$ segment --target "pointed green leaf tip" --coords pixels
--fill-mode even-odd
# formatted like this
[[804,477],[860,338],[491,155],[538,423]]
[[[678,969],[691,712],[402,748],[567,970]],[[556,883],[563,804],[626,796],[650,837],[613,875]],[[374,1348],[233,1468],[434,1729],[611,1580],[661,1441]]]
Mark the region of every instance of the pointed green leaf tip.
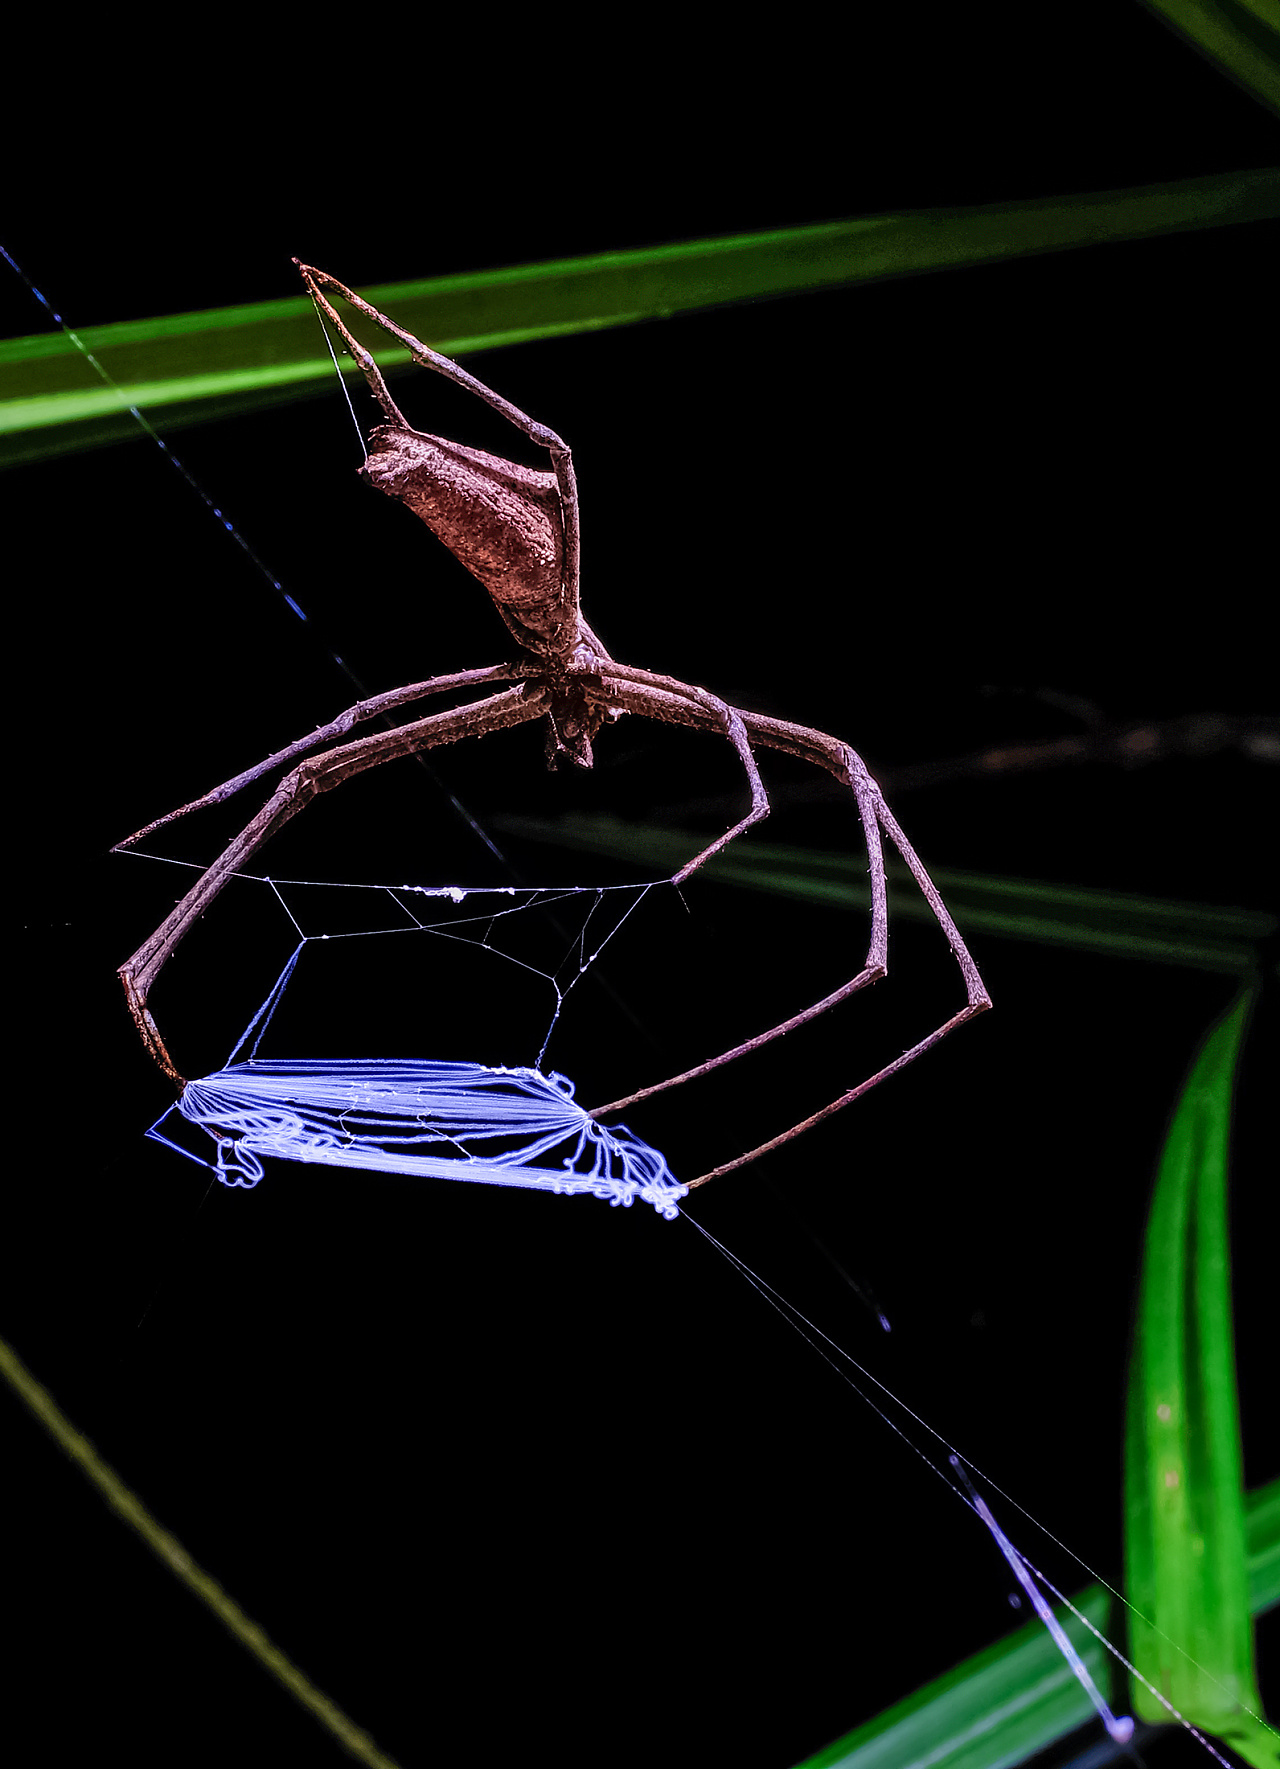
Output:
[[[1127,1595],[1145,1621],[1131,1620],[1131,1654],[1138,1669],[1187,1720],[1223,1740],[1258,1769],[1280,1765],[1280,1740],[1259,1718],[1247,1576],[1242,1466],[1234,1362],[1226,1204],[1228,1137],[1233,1080],[1249,1002],[1246,994],[1209,1034],[1181,1094],[1163,1151],[1147,1231],[1129,1395],[1125,1478]],[[1150,1723],[1168,1722],[1169,1711],[1135,1678],[1133,1710]]]

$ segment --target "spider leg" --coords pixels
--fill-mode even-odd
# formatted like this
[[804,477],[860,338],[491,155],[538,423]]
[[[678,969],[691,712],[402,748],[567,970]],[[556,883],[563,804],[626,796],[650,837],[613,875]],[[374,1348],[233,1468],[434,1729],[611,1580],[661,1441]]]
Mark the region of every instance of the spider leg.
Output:
[[323,292],[330,289],[408,349],[414,362],[437,373],[480,398],[538,446],[549,452],[560,494],[564,539],[565,597],[574,616],[579,614],[580,521],[576,477],[570,448],[556,432],[538,422],[448,358],[430,348],[327,273],[295,261],[308,291],[338,332],[384,412],[392,422],[405,429],[411,429],[396,406],[370,352],[358,343]]
[[[860,972],[842,987],[772,1028],[696,1066],[590,1112],[596,1119],[702,1076],[760,1048],[822,1014],[886,974],[888,958],[887,890],[878,816],[878,790],[855,752],[838,746],[846,758],[844,776],[853,791],[867,847],[872,903],[872,924],[866,960]],[[671,882],[679,883],[769,810],[747,737],[744,716],[725,706],[743,736],[744,762],[753,790],[753,812],[677,872]],[[612,665],[608,675],[634,682],[642,678],[663,685],[664,693],[685,689],[685,684]],[[700,689],[690,696],[696,706],[723,705]],[[674,708],[657,716],[684,723]],[[646,710],[654,717],[652,703],[646,707],[635,703],[628,710]]]
[[880,1083],[903,1069],[952,1031],[992,1006],[989,999],[979,1003],[971,1004],[889,1064],[821,1109],[779,1135],[686,1183],[692,1189],[744,1166],[782,1146],[856,1101]]
[[[676,702],[670,722],[689,724],[695,722],[680,713],[691,704],[708,714],[707,718],[698,722],[705,728],[723,727],[739,756],[751,790],[752,804],[748,814],[684,865],[669,882],[679,884],[749,828],[769,815],[770,805],[751,747],[743,717],[737,710],[707,691],[656,673],[637,669],[610,661],[596,671],[605,683],[631,684],[657,690],[664,698]],[[646,699],[639,708],[653,717],[654,702]]]
[[282,780],[261,810],[196,882],[186,896],[119,970],[131,1014],[150,1055],[181,1091],[186,1081],[173,1063],[147,1006],[148,995],[163,965],[186,934],[253,853],[316,796],[385,761],[474,736],[480,737],[544,716],[550,696],[548,690],[520,687],[383,732],[372,734],[300,763]]
[[[927,872],[856,751],[821,732],[748,713],[736,713],[746,737],[824,767],[853,790],[867,847],[872,899],[872,928],[865,966],[850,982],[810,1007],[715,1058],[591,1112],[595,1119],[701,1076],[753,1052],[821,1014],[886,974],[888,945],[887,892],[881,838],[882,830],[906,863],[947,938],[966,986],[967,1006],[889,1064],[818,1111],[772,1139],[688,1182],[690,1189],[736,1169],[781,1146],[847,1106],[930,1049],[954,1029],[992,1006],[975,963]],[[714,698],[671,679],[610,665],[600,676],[626,710],[703,729],[711,728]],[[753,816],[719,840],[676,875],[678,881],[725,845]]]
[[867,784],[875,820],[902,856],[945,935],[962,974],[967,994],[966,1006],[890,1063],[807,1118],[772,1139],[688,1182],[691,1188],[735,1170],[781,1146],[851,1104],[937,1044],[953,1030],[991,1008],[991,1000],[970,953],[927,872],[856,753],[822,734],[745,714],[748,727],[761,741],[790,749],[791,743],[776,741],[783,733],[799,735],[826,751],[839,749],[845,759],[844,771],[852,785],[860,776]]
[[123,851],[160,828],[192,812],[224,801],[258,778],[345,734],[356,724],[431,695],[481,683],[508,680],[522,672],[523,664],[492,666],[431,679],[359,701],[330,722],[198,798],[158,818],[114,845],[111,852]]

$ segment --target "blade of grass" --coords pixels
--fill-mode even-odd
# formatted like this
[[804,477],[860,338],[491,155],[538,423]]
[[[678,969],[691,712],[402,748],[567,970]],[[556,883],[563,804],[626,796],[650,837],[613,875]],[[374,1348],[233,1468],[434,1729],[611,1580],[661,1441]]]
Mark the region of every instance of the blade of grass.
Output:
[[[508,344],[652,319],[721,304],[1266,218],[1280,214],[1280,167],[1218,175],[1172,184],[977,207],[877,216],[367,288],[358,292],[445,354],[463,355]],[[323,391],[333,370],[308,300],[297,298],[83,328],[76,335],[110,377],[106,383],[63,330],[0,342],[0,466],[121,439],[134,433],[129,407],[162,410],[166,430]],[[405,354],[379,351],[379,360],[394,368]]]
[[[1147,1621],[1131,1618],[1131,1655],[1140,1672],[1192,1723],[1224,1740],[1258,1768],[1280,1764],[1280,1739],[1256,1718],[1262,1708],[1254,1672],[1227,1237],[1227,1157],[1233,1080],[1250,998],[1246,994],[1208,1035],[1182,1091],[1162,1154],[1147,1230],[1130,1385],[1126,1436],[1125,1543],[1127,1596]],[[1135,1711],[1152,1723],[1167,1717],[1157,1700],[1135,1679],[1132,1694]]]
[[1155,0],[1143,0],[1148,10],[1163,20],[1179,36],[1202,53],[1205,58],[1276,115],[1280,116],[1280,7],[1272,0]]
[[1255,1618],[1280,1603],[1280,1478],[1267,1486],[1245,1495],[1247,1568],[1250,1612]]
[[[1207,906],[930,867],[931,875],[967,931],[1113,956],[1140,959],[1244,977],[1258,970],[1260,944],[1280,926],[1278,918],[1268,912]],[[704,880],[866,914],[870,905],[864,863],[855,855],[758,842],[754,838],[727,849],[700,870]],[[578,815],[549,821],[508,816],[491,819],[495,828],[512,835],[624,861],[654,876],[673,872],[703,845],[704,837],[666,827],[632,824],[607,816]],[[889,864],[890,881],[899,886],[891,906],[895,917],[929,922],[933,917],[902,866]]]
[[[1035,1617],[1010,1637],[979,1653],[803,1762],[797,1769],[903,1769],[926,1764],[932,1769],[1007,1769],[1096,1717],[1091,1702],[1041,1623]],[[1104,1688],[1110,1683],[1109,1656],[1092,1634],[1064,1609],[1055,1610],[1090,1673]],[[1101,1632],[1108,1627],[1111,1599],[1101,1586],[1094,1586],[1074,1603]]]
[[260,1664],[326,1730],[349,1756],[373,1769],[399,1769],[394,1760],[380,1750],[375,1742],[302,1673],[208,1572],[201,1568],[63,1413],[48,1390],[30,1373],[9,1344],[0,1338],[0,1374],[61,1451],[75,1464],[109,1507],[172,1574]]

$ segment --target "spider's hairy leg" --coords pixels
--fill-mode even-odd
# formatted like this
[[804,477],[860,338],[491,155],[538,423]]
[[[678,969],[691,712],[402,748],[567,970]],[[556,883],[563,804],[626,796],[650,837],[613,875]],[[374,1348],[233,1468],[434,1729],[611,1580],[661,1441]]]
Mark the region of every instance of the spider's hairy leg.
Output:
[[[679,885],[705,862],[770,813],[770,805],[740,712],[708,691],[663,675],[622,665],[610,660],[598,662],[595,670],[603,684],[633,685],[648,691],[633,709],[665,721],[709,729],[721,726],[738,754],[751,789],[751,809],[743,818],[689,861],[674,876],[670,882]],[[706,715],[702,719],[688,716],[693,708]],[[617,696],[617,703],[628,704],[625,692]]]
[[[872,924],[866,960],[860,972],[834,992],[764,1032],[689,1069],[592,1111],[591,1117],[604,1116],[702,1076],[755,1051],[812,1020],[885,976],[888,962],[887,888],[877,812],[879,792],[855,751],[824,738],[824,748],[792,742],[785,746],[792,752],[827,768],[853,790],[867,847],[872,903]],[[753,814],[686,864],[671,881],[678,884],[758,817]],[[679,719],[673,707],[658,713],[651,701],[647,708],[634,703],[630,709],[676,722],[695,723],[692,719]],[[700,710],[715,698],[695,690],[693,705]],[[664,683],[664,689],[685,687],[666,678],[649,678]],[[747,715],[733,711],[745,737]],[[630,680],[644,672],[624,672]]]
[[964,979],[969,1008],[955,1023],[992,1008],[992,1001],[978,970],[944,902],[915,851],[891,812],[880,790],[875,787],[878,820],[911,872],[932,913],[941,926]]
[[[887,889],[881,838],[882,830],[902,856],[949,942],[965,983],[967,1002],[963,1009],[891,1063],[814,1114],[775,1137],[687,1183],[693,1188],[734,1170],[783,1145],[857,1099],[924,1053],[957,1027],[988,1009],[992,1003],[972,958],[933,883],[856,751],[824,733],[754,714],[738,712],[745,738],[788,753],[829,771],[854,793],[867,850],[872,902],[872,926],[866,961],[858,974],[835,992],[777,1025],[699,1065],[592,1111],[591,1117],[601,1117],[709,1073],[758,1050],[887,975],[888,953]],[[632,712],[701,729],[715,728],[716,698],[671,679],[613,666],[600,674],[615,702]],[[675,875],[682,879],[736,834],[736,828]]]
[[392,330],[391,324],[373,308],[336,280],[294,259],[313,303],[339,335],[348,353],[360,369],[375,399],[390,422],[406,430],[410,427],[392,398],[373,356],[353,335],[323,291],[326,286],[334,289],[351,305],[388,330]]
[[548,689],[520,687],[383,732],[372,734],[300,763],[283,779],[262,809],[205,872],[167,918],[119,970],[130,1011],[149,1054],[181,1091],[186,1081],[172,1061],[147,1007],[148,995],[170,954],[253,853],[318,795],[383,762],[470,737],[481,737],[544,716],[550,698]]
[[[785,732],[788,737],[798,735],[841,750],[847,759],[846,770],[855,783],[860,775],[869,790],[867,807],[906,863],[947,939],[964,981],[967,998],[966,1006],[890,1063],[818,1111],[772,1139],[688,1182],[691,1189],[739,1168],[785,1144],[851,1104],[935,1046],[952,1031],[990,1009],[992,1001],[970,953],[944,903],[917,854],[893,816],[881,792],[854,751],[818,733],[747,715],[748,726],[760,740],[790,749],[791,743],[777,741]],[[861,795],[858,803],[866,825]]]
[[198,798],[158,818],[114,845],[111,852],[124,851],[160,828],[196,811],[225,801],[253,781],[341,736],[366,719],[385,715],[398,708],[434,694],[484,683],[515,679],[527,666],[515,664],[490,666],[431,679],[359,701],[329,722]]
[[[554,453],[558,449],[570,453],[558,434],[532,418],[452,360],[428,346],[331,275],[294,260],[308,292],[330,320],[367,379],[372,372],[383,389],[378,398],[395,422],[405,422],[389,398],[369,352],[352,336],[323,291],[330,290],[404,346],[418,365],[435,371],[480,398],[538,445]],[[375,382],[370,378],[370,386],[376,390]]]
[[686,1183],[692,1189],[740,1168],[788,1143],[862,1097],[882,1082],[905,1068],[918,1057],[938,1043],[953,1030],[991,1007],[989,999],[969,1005],[889,1064],[815,1113],[768,1141]]

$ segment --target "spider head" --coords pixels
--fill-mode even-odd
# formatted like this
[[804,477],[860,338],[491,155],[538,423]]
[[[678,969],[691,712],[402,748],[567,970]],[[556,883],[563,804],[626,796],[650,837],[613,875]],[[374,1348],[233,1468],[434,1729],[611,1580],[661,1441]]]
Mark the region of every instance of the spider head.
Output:
[[576,680],[571,677],[556,687],[547,718],[546,751],[548,768],[556,769],[563,758],[576,766],[590,769],[593,765],[592,741],[610,714],[590,695],[586,678]]

